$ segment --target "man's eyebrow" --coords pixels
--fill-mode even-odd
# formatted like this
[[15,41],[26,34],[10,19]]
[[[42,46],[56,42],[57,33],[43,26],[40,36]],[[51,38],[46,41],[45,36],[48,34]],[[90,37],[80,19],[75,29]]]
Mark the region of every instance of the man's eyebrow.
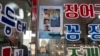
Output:
[[17,31],[16,34],[19,34]]

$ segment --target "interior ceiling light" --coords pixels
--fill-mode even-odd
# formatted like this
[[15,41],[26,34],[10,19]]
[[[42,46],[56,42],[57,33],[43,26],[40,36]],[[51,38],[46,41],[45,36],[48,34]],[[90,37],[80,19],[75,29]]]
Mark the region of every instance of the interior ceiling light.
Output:
[[86,36],[90,38],[92,36],[90,35]]
[[21,19],[25,18],[24,17],[24,12],[22,8],[19,9],[19,14],[18,18]]
[[31,16],[31,14],[32,13],[28,12],[27,16]]
[[99,20],[100,19],[100,15],[98,15]]
[[18,9],[19,8],[17,4],[15,3],[9,3],[5,5],[9,7],[12,9]]
[[19,14],[18,12],[18,15],[14,14],[10,14],[13,16],[18,19],[23,19],[24,17],[24,11],[21,7],[20,9],[19,6],[15,3],[9,3],[5,5],[7,6],[14,10],[18,10]]
[[31,37],[36,37],[36,34],[34,32],[33,34],[31,30],[26,30],[26,32],[27,33],[23,34],[23,38],[26,39],[31,39]]

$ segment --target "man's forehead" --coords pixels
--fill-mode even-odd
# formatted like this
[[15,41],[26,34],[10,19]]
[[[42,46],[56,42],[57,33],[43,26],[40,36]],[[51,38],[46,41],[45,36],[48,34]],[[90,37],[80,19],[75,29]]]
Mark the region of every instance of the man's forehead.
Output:
[[12,28],[12,30],[11,28],[12,32],[10,36],[9,35],[10,40],[11,38],[14,39],[14,38],[19,39],[15,37],[19,36],[17,35],[19,34],[17,30],[15,29],[17,28]]
[[12,33],[17,32],[16,28],[12,28]]

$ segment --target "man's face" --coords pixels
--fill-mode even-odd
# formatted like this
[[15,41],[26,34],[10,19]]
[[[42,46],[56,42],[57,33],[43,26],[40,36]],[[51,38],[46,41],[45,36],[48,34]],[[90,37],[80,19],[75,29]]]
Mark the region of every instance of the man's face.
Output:
[[45,24],[49,24],[49,20],[45,20]]
[[49,31],[49,26],[45,26],[45,30],[48,31]]
[[9,38],[12,44],[14,45],[18,44],[18,39],[19,39],[17,30],[14,28],[12,28],[12,33],[10,37],[9,35]]

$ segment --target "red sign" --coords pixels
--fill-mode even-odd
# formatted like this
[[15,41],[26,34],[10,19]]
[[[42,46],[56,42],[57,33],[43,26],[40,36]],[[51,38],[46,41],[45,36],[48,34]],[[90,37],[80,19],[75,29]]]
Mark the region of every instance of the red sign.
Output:
[[32,0],[32,5],[35,6],[37,5],[37,0]]
[[6,46],[8,47],[2,47],[2,56],[11,56],[11,54],[12,50],[10,46]]

